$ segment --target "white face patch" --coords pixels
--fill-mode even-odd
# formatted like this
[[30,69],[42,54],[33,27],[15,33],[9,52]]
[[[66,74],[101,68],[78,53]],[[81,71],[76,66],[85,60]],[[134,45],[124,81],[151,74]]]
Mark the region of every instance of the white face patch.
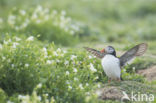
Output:
[[105,51],[108,53],[113,53],[114,51],[114,49],[110,47],[106,47]]

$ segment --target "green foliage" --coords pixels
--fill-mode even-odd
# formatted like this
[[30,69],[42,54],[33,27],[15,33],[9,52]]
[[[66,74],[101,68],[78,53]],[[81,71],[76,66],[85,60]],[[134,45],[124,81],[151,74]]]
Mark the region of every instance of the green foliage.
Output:
[[0,88],[0,102],[3,103],[6,101],[7,97],[5,92]]
[[[53,10],[53,11],[47,8],[43,8],[42,6],[39,6],[34,9],[26,10],[22,10],[14,8],[14,9],[10,15],[8,16],[7,23],[8,24],[2,24],[6,26],[2,28],[4,33],[4,31],[15,33],[21,35],[19,34],[23,33],[27,36],[30,36],[30,34],[36,37],[38,37],[39,40],[45,41],[49,41],[49,42],[53,41],[57,44],[66,45],[72,45],[77,42],[79,36],[78,35],[79,25],[75,23],[74,22],[70,17],[66,17],[66,13],[67,12],[63,11],[60,13],[59,13],[55,10]],[[72,40],[72,44],[71,42]]]
[[[39,44],[32,35],[26,39],[23,39],[16,37],[9,38],[4,40],[3,44],[1,44],[0,52],[0,60],[1,64],[0,69],[0,87],[9,95],[13,95],[17,93],[22,94],[31,94],[37,84],[39,84],[43,86],[39,89],[37,91],[39,95],[45,94],[45,93],[49,95],[48,98],[52,97],[58,102],[67,102],[65,101],[72,102],[76,101],[79,102],[86,102],[86,96],[93,95],[91,91],[95,87],[101,84],[95,83],[99,81],[104,82],[106,79],[105,75],[103,75],[103,71],[98,59],[97,61],[93,56],[87,56],[86,52],[84,53],[79,51],[75,52],[72,50],[63,50],[59,48],[58,49],[54,47],[54,43],[45,47]],[[10,99],[16,102],[16,99]]]
[[[31,41],[20,42],[22,41],[18,38],[12,38],[14,39],[4,40],[4,45],[1,45],[1,48],[0,53],[1,51],[0,58],[1,58],[0,61],[1,64],[0,69],[0,87],[3,88],[8,95],[11,95],[17,92],[20,93],[31,93],[31,90],[32,92],[34,86],[38,83],[39,77],[39,71],[41,67],[40,64],[40,60],[39,56],[41,55],[39,51],[37,50],[38,46],[33,44],[29,42]],[[19,40],[21,41],[18,41]]]
[[135,72],[139,70],[149,68],[151,66],[156,64],[153,58],[145,58],[147,59],[141,58],[136,58],[132,64],[126,67],[128,73],[129,72],[130,73]]
[[[43,45],[32,36],[31,36],[26,39],[24,39],[17,37],[9,37],[4,40],[0,47],[0,60],[1,64],[0,69],[0,87],[8,94],[11,101],[18,102],[22,99],[22,101],[28,101],[31,103],[36,102],[34,101],[42,102],[46,100],[51,101],[53,97],[53,99],[56,103],[65,102],[87,102],[91,103],[100,102],[97,98],[96,94],[94,92],[96,89],[101,87],[101,83],[107,83],[107,78],[103,72],[100,61],[96,59],[92,56],[83,51],[77,49],[73,50],[70,49],[66,50],[55,47],[53,43],[48,45]],[[131,80],[140,82],[144,82],[144,78],[134,73],[130,73],[123,71],[123,75],[124,80]],[[46,99],[43,98],[47,95]]]

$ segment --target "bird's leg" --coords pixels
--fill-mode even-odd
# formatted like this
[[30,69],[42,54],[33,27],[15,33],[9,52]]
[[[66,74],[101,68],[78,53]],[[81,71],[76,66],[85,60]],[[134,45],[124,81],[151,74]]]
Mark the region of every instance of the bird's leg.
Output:
[[108,78],[108,83],[112,82],[111,81],[111,78]]
[[120,82],[122,80],[119,78],[117,78],[117,81]]

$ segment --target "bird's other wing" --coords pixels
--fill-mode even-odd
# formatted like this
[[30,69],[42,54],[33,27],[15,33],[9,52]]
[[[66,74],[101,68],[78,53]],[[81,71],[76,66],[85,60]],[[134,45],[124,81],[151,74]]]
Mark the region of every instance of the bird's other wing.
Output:
[[102,59],[105,55],[105,53],[101,53],[100,51],[90,48],[86,47],[84,47],[87,51],[91,53],[98,58]]
[[130,61],[136,57],[136,56],[140,56],[144,54],[147,49],[148,45],[146,43],[142,43],[140,44],[139,44],[129,50],[125,53],[119,58],[120,60],[120,65],[121,67],[125,65]]

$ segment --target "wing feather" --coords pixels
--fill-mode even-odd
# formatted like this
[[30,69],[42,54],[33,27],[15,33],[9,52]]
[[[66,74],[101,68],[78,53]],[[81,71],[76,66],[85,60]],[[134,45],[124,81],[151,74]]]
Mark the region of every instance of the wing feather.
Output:
[[86,47],[84,47],[87,51],[91,53],[98,58],[102,59],[105,55],[105,53],[101,53],[100,51],[90,48]]
[[137,56],[140,56],[144,54],[147,49],[148,45],[146,43],[143,43],[139,44],[129,50],[125,53],[119,58],[120,60],[120,66],[124,66],[125,64],[133,59]]

